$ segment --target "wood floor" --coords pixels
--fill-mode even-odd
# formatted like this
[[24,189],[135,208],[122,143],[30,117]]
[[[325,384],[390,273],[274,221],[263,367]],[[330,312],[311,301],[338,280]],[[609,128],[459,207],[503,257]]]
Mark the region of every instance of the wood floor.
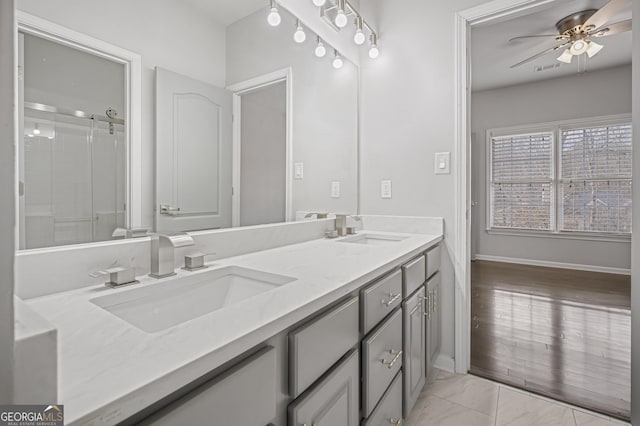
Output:
[[626,420],[630,418],[630,341],[631,337],[630,296],[630,277],[618,275],[482,261],[472,263],[471,334],[471,373]]

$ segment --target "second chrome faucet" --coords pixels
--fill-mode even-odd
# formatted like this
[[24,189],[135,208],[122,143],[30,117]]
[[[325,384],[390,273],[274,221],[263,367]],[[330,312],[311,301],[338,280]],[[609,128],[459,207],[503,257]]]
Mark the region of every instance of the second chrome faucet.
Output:
[[151,234],[151,270],[149,276],[159,279],[174,275],[176,270],[174,249],[177,248],[196,245],[193,239],[188,233],[179,232],[181,233]]

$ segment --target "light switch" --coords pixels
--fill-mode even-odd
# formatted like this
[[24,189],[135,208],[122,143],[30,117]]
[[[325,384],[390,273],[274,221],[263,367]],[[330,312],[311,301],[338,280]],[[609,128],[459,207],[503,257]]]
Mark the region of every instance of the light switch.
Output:
[[388,199],[392,198],[392,181],[390,180],[382,180],[381,183],[381,198],[385,198]]
[[294,164],[294,178],[297,179],[303,179],[304,177],[304,164],[301,162]]
[[338,181],[333,181],[331,184],[331,197],[334,198],[340,198],[340,182]]
[[435,174],[450,174],[450,152],[435,153]]

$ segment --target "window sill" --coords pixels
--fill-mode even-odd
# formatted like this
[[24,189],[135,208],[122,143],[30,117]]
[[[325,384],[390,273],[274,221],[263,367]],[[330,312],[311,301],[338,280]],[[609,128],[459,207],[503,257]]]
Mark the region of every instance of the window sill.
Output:
[[560,239],[598,241],[606,242],[631,243],[631,234],[614,234],[596,233],[574,232],[560,232],[540,231],[528,230],[500,229],[489,228],[485,231],[491,235],[498,235],[520,237],[551,238]]

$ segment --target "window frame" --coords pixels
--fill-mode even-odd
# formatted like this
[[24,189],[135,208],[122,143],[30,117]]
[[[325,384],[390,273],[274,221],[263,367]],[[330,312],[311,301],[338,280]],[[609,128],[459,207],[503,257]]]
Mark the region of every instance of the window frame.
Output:
[[[631,233],[614,233],[598,231],[582,231],[560,230],[560,218],[561,195],[560,186],[562,181],[561,174],[562,131],[570,129],[581,128],[613,126],[623,124],[630,124],[632,119],[631,114],[614,115],[539,123],[508,127],[487,129],[485,143],[486,153],[485,193],[486,207],[486,230],[488,234],[585,240],[612,241],[631,241]],[[493,202],[491,192],[493,181],[493,167],[492,140],[496,137],[539,134],[542,133],[551,133],[552,152],[551,177],[551,230],[541,230],[517,228],[493,227]]]

